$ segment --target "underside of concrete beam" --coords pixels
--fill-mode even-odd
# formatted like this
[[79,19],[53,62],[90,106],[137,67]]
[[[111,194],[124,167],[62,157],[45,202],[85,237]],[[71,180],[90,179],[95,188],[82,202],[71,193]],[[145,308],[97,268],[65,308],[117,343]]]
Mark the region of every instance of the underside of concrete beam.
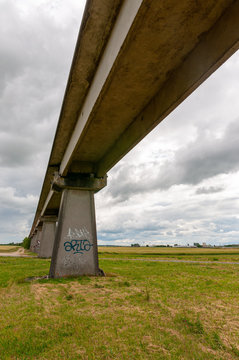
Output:
[[123,133],[117,139],[100,160],[96,168],[96,176],[102,176],[110,169],[152,130],[157,125],[168,115],[233,54],[239,49],[239,1],[234,1],[209,31],[200,36],[200,40],[193,50],[186,56],[182,63],[169,74],[167,80],[156,94],[144,108],[129,124]]

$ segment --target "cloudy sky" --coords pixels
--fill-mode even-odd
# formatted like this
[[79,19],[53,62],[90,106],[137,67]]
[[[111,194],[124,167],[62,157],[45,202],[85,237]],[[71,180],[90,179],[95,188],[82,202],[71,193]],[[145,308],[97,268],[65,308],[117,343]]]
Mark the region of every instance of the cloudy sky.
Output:
[[[136,242],[143,244],[191,244],[195,242],[214,244],[239,243],[239,67],[239,52],[230,59],[132,151],[108,173],[108,186],[96,195],[97,224],[99,244],[130,244]],[[69,71],[85,1],[65,0],[0,0],[0,71],[1,75],[0,94],[0,243],[18,242],[28,235],[36,208],[48,160]]]

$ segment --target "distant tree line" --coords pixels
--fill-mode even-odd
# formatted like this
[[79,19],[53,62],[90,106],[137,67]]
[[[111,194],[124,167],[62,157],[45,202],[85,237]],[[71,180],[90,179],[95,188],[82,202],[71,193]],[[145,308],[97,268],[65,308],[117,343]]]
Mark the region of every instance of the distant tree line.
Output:
[[22,243],[22,245],[25,249],[29,249],[30,248],[31,240],[29,237],[25,237]]
[[29,237],[25,237],[22,242],[16,243],[12,242],[1,244],[0,245],[15,246],[21,246],[25,248],[25,249],[29,249],[30,247],[31,239]]

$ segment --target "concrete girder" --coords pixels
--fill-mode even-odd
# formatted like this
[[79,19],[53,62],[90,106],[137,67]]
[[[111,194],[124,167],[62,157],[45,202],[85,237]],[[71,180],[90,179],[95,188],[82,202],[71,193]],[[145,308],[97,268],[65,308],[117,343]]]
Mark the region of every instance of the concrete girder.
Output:
[[59,172],[62,176],[66,176],[72,158],[76,150],[79,143],[84,136],[88,123],[90,115],[101,93],[106,81],[119,54],[125,40],[138,12],[143,0],[125,1],[118,16],[101,60],[98,67],[91,87],[88,93],[77,122],[61,162]]
[[188,55],[179,67],[172,72],[167,80],[159,91],[150,101],[147,105],[130,124],[104,156],[99,162],[96,171],[97,176],[102,176],[110,169],[151,131],[202,83],[228,59],[233,54],[239,49],[239,29],[238,25],[239,19],[239,1],[234,1],[227,9],[210,30],[202,36],[198,44]]
[[[169,73],[165,82],[160,85],[160,89],[149,102],[128,125],[124,131],[120,134],[115,142],[109,148],[101,159],[99,159],[95,165],[95,173],[99,176],[104,176],[107,171],[111,168],[161,121],[205,80],[209,76],[238,49],[239,30],[237,25],[239,17],[239,2],[233,2],[222,15],[205,34],[200,34],[200,38],[193,49],[189,52],[178,66]],[[142,2],[137,2],[134,7],[128,8],[129,2],[126,1],[122,7],[109,41],[96,73],[93,83],[82,108],[81,113],[62,160],[59,171],[62,176],[66,174],[81,141],[84,141],[90,120],[95,121],[91,114],[97,106],[97,102],[102,101],[102,94],[105,83],[112,70],[117,57],[119,57],[123,43],[126,38],[130,28],[135,19],[138,10]],[[126,31],[121,33],[123,19]],[[131,25],[127,18],[127,14],[131,20]],[[123,36],[118,40],[119,34]]]
[[[59,170],[60,163],[69,141],[69,138],[74,128],[82,105],[94,78],[94,75],[108,39],[113,27],[123,1],[124,0],[104,0],[103,2],[98,0],[87,0],[76,45],[62,106],[53,144],[37,207],[35,216],[30,233],[31,235],[37,226],[38,218],[43,215],[41,213],[51,188],[51,182],[54,172]],[[58,199],[58,205],[60,204],[60,200]]]

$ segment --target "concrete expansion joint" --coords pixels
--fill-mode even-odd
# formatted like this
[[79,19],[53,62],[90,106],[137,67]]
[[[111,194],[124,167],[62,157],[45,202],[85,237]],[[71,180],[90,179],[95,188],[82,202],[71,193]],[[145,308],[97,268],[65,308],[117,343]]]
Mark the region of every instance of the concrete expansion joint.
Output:
[[54,175],[51,185],[52,190],[56,192],[60,192],[65,189],[80,190],[85,190],[97,192],[103,188],[107,185],[107,175],[104,176],[99,178],[97,177],[92,173],[88,173],[84,174],[80,173],[72,173],[65,177],[61,176],[57,171]]
[[46,216],[41,216],[40,219],[40,221],[44,223],[45,221],[45,223],[48,222],[57,222],[57,216],[49,215],[44,215]]

